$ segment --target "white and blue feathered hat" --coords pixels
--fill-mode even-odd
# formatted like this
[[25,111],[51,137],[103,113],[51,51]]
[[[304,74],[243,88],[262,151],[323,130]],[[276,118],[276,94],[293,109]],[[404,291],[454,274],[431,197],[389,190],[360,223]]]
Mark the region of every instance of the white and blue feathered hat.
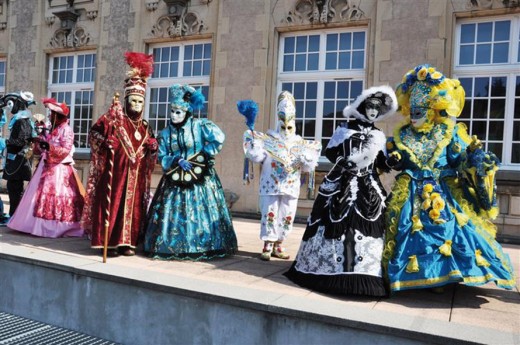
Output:
[[199,110],[204,106],[205,98],[200,89],[198,90],[188,85],[173,84],[169,89],[170,97],[170,105],[171,105],[190,113],[194,111]]

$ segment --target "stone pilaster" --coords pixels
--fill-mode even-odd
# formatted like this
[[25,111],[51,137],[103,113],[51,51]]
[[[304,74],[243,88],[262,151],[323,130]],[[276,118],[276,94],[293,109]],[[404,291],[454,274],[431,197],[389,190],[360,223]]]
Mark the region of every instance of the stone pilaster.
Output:
[[36,48],[33,42],[37,36],[37,25],[34,24],[33,17],[39,13],[38,6],[30,6],[28,1],[20,0],[9,1],[9,45],[7,76],[7,83],[8,91],[18,91],[23,90],[32,91],[34,85],[36,81],[32,80],[35,76],[31,69],[35,66]]
[[251,0],[228,0],[219,2],[218,27],[215,36],[215,46],[216,60],[214,64],[214,79],[212,104],[210,114],[210,118],[216,122],[226,134],[226,142],[220,155],[219,174],[224,187],[237,194],[240,198],[234,207],[243,212],[255,212],[257,209],[259,169],[255,166],[256,177],[251,186],[244,186],[241,181],[242,177],[242,167],[244,155],[242,149],[242,135],[246,128],[244,118],[237,112],[236,101],[243,99],[253,99],[259,103],[260,111],[257,118],[258,130],[265,130],[262,125],[264,117],[269,115],[265,113],[266,86],[267,62],[268,49],[267,44],[269,32],[268,28],[269,18],[268,14],[269,6],[266,2]]

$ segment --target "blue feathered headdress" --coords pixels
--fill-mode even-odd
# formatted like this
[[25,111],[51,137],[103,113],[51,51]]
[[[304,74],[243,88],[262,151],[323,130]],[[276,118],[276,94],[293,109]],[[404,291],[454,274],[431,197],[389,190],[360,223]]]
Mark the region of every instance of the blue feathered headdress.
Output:
[[202,109],[204,105],[205,98],[200,89],[198,90],[188,85],[173,84],[169,89],[170,97],[170,104],[175,106],[185,111],[193,112]]
[[253,132],[256,118],[258,111],[258,107],[257,103],[252,100],[241,100],[237,102],[237,107],[240,114],[244,115],[246,119],[246,124],[248,128]]

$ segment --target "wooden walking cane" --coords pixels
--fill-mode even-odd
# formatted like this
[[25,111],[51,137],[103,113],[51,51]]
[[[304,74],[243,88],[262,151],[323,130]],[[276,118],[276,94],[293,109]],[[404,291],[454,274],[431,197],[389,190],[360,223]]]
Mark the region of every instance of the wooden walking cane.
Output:
[[[111,204],[112,184],[113,175],[114,159],[114,150],[112,146],[110,146],[108,165],[109,173],[109,180],[107,186],[107,205],[105,215],[104,232],[103,255],[103,263],[106,263],[107,259],[108,243],[109,239],[108,234],[110,222],[110,217],[111,213],[110,208]],[[113,105],[119,103],[119,93],[115,92],[113,99]],[[113,128],[115,118],[111,123],[111,128]]]

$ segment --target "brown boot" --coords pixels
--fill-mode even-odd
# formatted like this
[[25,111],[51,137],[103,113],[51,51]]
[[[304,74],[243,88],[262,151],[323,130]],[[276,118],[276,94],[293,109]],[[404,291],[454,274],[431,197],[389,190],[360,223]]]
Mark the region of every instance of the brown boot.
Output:
[[135,250],[131,249],[133,248],[127,247],[122,251],[122,254],[125,256],[134,256],[135,254]]
[[[116,249],[107,249],[107,257],[118,257],[119,255],[118,250]],[[101,250],[101,255],[103,255],[103,250]]]
[[274,243],[274,246],[271,256],[281,259],[286,260],[290,259],[290,255],[286,253],[286,251],[284,247],[282,247],[282,241],[278,241]]
[[260,259],[265,261],[269,261],[270,260],[273,249],[273,242],[266,241],[265,240],[264,245]]

